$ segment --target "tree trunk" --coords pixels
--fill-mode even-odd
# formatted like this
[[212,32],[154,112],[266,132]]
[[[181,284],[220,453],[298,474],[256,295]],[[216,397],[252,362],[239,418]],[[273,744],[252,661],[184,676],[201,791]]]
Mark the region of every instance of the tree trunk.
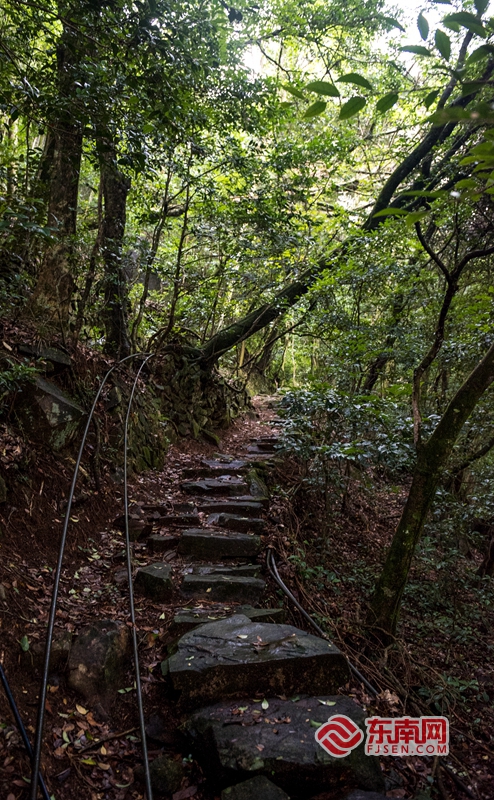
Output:
[[74,281],[70,272],[73,249],[73,240],[76,230],[79,179],[82,153],[82,133],[78,125],[67,123],[57,123],[52,126],[51,137],[52,154],[49,172],[49,193],[47,223],[53,230],[53,240],[48,245],[39,272],[32,301],[33,307],[44,313],[53,321],[58,321],[63,325],[67,322],[74,285]]
[[368,622],[380,639],[385,642],[392,640],[396,630],[401,602],[415,550],[421,536],[426,518],[432,504],[440,477],[464,424],[482,396],[494,380],[494,345],[492,345],[450,402],[442,418],[426,443],[420,446],[409,495],[372,598]]
[[105,287],[103,319],[105,327],[105,352],[118,358],[122,358],[130,354],[131,348],[128,332],[127,316],[128,296],[128,286],[122,263],[122,247],[126,221],[126,200],[132,182],[117,169],[115,152],[112,147],[101,159],[101,174],[104,208],[102,227],[101,249],[104,263],[105,275]]

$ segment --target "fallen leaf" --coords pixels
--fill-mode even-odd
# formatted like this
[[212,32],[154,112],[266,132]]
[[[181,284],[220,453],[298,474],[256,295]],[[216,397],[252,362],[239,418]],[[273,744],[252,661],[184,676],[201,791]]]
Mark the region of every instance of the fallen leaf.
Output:
[[76,709],[78,712],[79,713],[84,716],[88,714],[88,710],[83,707],[80,705],[76,704]]
[[265,710],[269,708],[269,702],[265,699],[264,699],[261,704],[262,709]]
[[97,766],[101,769],[105,771],[109,770],[111,768],[109,764],[101,763],[103,762],[98,762]]
[[264,749],[264,745],[259,744],[255,746],[261,753]]

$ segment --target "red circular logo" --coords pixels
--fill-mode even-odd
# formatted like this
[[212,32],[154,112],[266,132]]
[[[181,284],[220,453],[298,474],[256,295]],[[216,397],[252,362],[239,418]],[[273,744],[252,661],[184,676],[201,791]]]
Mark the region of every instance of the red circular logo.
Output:
[[341,758],[346,756],[362,742],[364,738],[364,734],[354,721],[345,715],[340,714],[330,717],[327,722],[317,729],[315,733],[316,740],[332,757]]

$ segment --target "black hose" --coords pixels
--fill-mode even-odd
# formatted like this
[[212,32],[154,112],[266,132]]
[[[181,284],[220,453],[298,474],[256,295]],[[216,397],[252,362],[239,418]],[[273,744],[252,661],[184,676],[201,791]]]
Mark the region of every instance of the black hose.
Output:
[[79,450],[69,494],[56,569],[48,623],[44,658],[44,662],[36,728],[33,761],[32,767],[30,800],[37,800],[37,778],[40,768],[42,741],[50,657],[56,610],[63,558],[74,493],[83,451],[91,422],[96,406],[104,386],[109,376],[118,366],[132,358],[146,356],[150,354],[137,353],[126,357],[115,364],[106,374],[101,382],[90,411]]
[[124,507],[127,565],[129,592],[129,600],[132,629],[133,650],[136,678],[136,688],[142,749],[144,762],[144,769],[147,800],[153,800],[150,772],[148,758],[144,714],[139,664],[137,635],[133,587],[129,522],[128,485],[128,467],[127,463],[128,451],[128,427],[131,408],[136,387],[142,369],[154,354],[151,354],[142,362],[136,375],[129,399],[124,430]]
[[[273,551],[269,549],[267,560],[268,567],[273,577],[287,597],[292,601],[304,617],[323,638],[329,640],[329,636],[322,629],[305,610],[285,584],[279,574],[274,556]],[[368,690],[373,696],[377,697],[379,693],[373,686],[351,662],[347,659],[349,666],[351,672]]]
[[[0,677],[4,690],[15,720],[16,725],[20,733],[27,753],[31,761],[33,760],[33,750],[28,736],[10,687],[2,665],[0,662]],[[39,772],[38,777],[39,785],[41,789],[44,800],[52,800],[41,773]]]

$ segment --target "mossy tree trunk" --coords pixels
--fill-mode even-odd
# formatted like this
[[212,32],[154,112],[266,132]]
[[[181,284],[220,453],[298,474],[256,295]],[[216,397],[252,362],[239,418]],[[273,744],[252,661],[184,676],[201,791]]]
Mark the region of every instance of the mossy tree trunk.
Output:
[[128,332],[127,312],[128,300],[128,284],[122,262],[122,247],[126,221],[126,204],[131,182],[117,167],[115,148],[108,144],[108,148],[101,160],[101,175],[104,210],[102,225],[101,248],[105,273],[105,290],[103,319],[105,327],[105,352],[121,359],[130,354],[131,347]]
[[433,433],[426,442],[419,445],[417,461],[408,498],[372,597],[368,623],[383,642],[391,641],[396,631],[401,602],[415,550],[422,534],[425,521],[432,504],[441,475],[464,425],[482,396],[494,380],[494,345],[492,345],[450,402],[444,414]]

